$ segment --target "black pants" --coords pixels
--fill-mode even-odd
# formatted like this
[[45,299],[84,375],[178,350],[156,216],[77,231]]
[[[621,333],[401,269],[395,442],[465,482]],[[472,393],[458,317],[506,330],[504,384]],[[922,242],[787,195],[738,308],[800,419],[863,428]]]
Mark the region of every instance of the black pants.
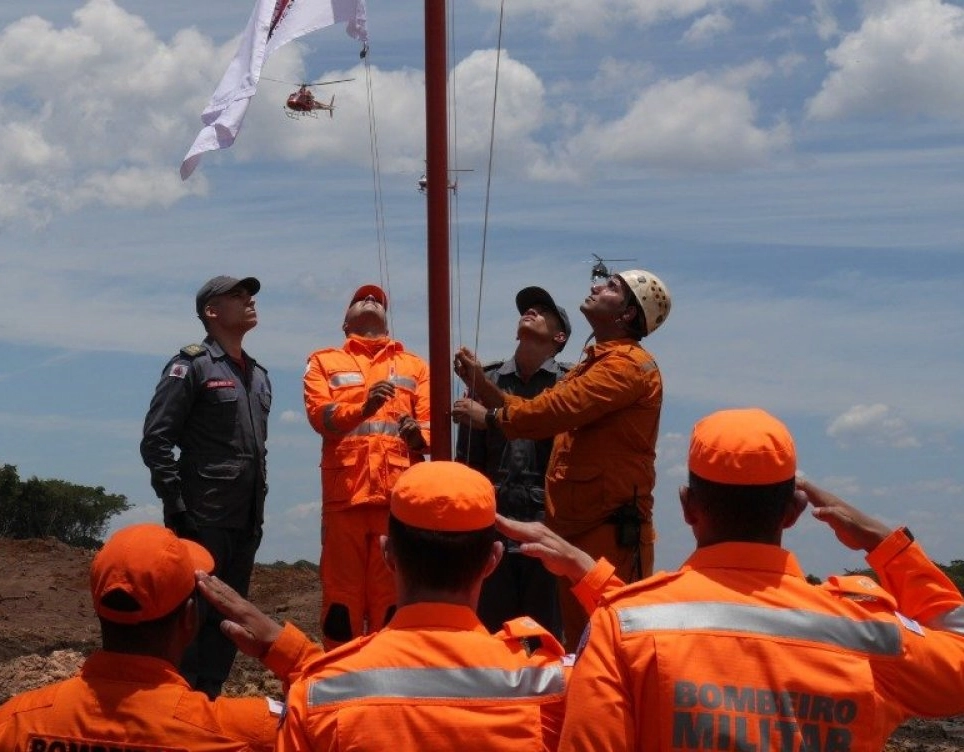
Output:
[[540,560],[515,551],[507,550],[493,573],[483,581],[478,608],[479,618],[490,632],[496,632],[502,628],[503,622],[524,616],[532,618],[561,640],[562,631],[556,577],[547,571]]
[[[186,650],[179,671],[194,688],[204,692],[212,699],[220,694],[222,686],[229,674],[237,651],[234,644],[220,632],[221,614],[201,597],[199,601],[199,632],[196,638]],[[200,527],[201,541],[213,557],[215,564],[214,574],[242,595],[247,597],[256,552],[261,540],[261,532],[248,529],[239,530],[211,527]]]

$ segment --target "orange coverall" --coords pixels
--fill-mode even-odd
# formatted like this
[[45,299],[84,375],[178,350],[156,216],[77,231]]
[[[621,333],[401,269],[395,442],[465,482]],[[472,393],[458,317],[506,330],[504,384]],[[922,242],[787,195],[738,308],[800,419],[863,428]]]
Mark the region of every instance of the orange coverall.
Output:
[[[322,587],[321,623],[325,648],[330,648],[368,632],[376,631],[384,625],[395,603],[394,584],[379,550],[379,536],[387,533],[388,499],[397,477],[413,463],[423,460],[423,454],[411,451],[398,432],[400,417],[407,414],[419,422],[424,440],[429,441],[429,379],[427,363],[405,350],[401,343],[386,337],[374,339],[350,335],[341,348],[322,349],[309,356],[304,381],[304,399],[308,421],[322,437],[321,465],[322,527],[320,575]],[[396,392],[377,412],[367,418],[361,415],[369,388],[380,380],[391,380]]]
[[821,587],[809,585],[793,554],[775,545],[724,543],[698,549],[678,572],[662,573],[622,590],[592,615],[588,643],[577,661],[571,683],[561,748],[567,752],[701,750],[775,752],[879,752],[894,729],[908,717],[964,714],[964,598],[902,529],[886,538],[866,559],[881,577],[882,586],[863,576],[832,578]]
[[[66,752],[70,750],[125,752],[270,752],[274,747],[283,704],[266,698],[218,698],[212,701],[202,692],[192,690],[174,665],[157,658],[102,651],[93,652],[75,677],[16,696],[0,707],[0,749],[4,752]],[[303,633],[287,625],[264,659],[266,665],[279,676],[295,680],[318,652]]]
[[[469,607],[430,602],[402,606],[382,632],[356,640],[324,655],[304,677],[292,685],[288,695],[288,709],[278,737],[278,752],[361,750],[392,750],[396,752],[491,752],[553,750],[557,747],[565,703],[565,686],[572,661],[549,631],[527,618],[510,621],[502,632],[492,636]],[[622,586],[608,562],[600,561],[573,590],[587,609],[594,608],[603,593]]]
[[[546,525],[595,559],[605,557],[615,565],[618,576],[628,582],[653,573],[655,531],[652,523],[653,493],[655,482],[655,452],[662,400],[662,379],[654,358],[634,340],[622,339],[599,343],[586,349],[586,357],[555,385],[530,400],[507,394],[499,423],[506,437],[535,439],[556,436],[546,474]],[[572,650],[586,625],[586,615],[561,581],[560,600],[566,644]],[[628,547],[617,545],[616,526],[609,520],[618,508],[634,502],[642,519],[638,544]]]

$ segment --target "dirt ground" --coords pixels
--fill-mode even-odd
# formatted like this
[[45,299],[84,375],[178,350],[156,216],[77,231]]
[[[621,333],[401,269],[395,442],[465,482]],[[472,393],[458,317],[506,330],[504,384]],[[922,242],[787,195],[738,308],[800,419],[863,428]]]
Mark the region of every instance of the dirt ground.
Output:
[[[88,573],[92,552],[72,548],[55,540],[14,541],[0,538],[0,704],[16,693],[73,675],[87,654],[99,645],[98,624],[90,603]],[[260,608],[281,621],[291,621],[312,636],[317,636],[319,585],[316,569],[291,565],[258,565],[252,578],[251,598]],[[885,748],[886,752],[961,752],[964,748],[964,717],[937,721],[911,720],[898,730]],[[226,688],[227,695],[269,695],[281,699],[281,685],[255,661],[239,655]]]

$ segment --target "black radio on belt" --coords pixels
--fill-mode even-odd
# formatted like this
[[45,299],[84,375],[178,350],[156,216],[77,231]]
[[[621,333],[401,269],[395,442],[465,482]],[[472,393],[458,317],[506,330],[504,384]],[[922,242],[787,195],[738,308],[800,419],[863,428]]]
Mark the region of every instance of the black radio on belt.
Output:
[[607,521],[615,526],[617,545],[624,548],[636,548],[639,544],[643,519],[641,514],[635,502],[630,502],[619,507],[607,517]]

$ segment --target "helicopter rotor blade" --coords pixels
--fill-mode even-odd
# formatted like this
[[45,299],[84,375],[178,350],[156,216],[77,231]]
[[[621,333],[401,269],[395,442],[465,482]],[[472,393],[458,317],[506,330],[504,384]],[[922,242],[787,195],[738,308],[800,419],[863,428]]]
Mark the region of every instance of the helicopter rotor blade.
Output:
[[320,86],[353,81],[357,79],[353,78],[348,78],[346,79],[335,80],[327,81],[321,81],[303,84],[303,85],[308,86]]

